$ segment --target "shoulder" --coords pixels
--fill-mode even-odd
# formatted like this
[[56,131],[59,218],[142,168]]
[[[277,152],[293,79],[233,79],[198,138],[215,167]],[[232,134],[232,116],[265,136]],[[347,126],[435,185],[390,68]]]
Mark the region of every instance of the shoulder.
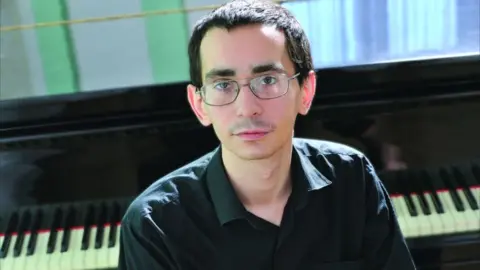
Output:
[[371,180],[376,177],[374,169],[368,158],[359,150],[347,145],[330,141],[313,139],[294,138],[294,146],[301,156],[308,159],[311,164],[323,175],[336,186],[346,186],[363,189],[367,185],[371,184]]
[[200,196],[204,193],[204,175],[211,159],[216,150],[215,150],[175,170],[155,181],[135,198],[128,206],[122,220],[122,225],[136,226],[145,222],[150,222],[157,223],[165,218],[170,219],[181,213],[180,209],[185,207],[184,203],[195,204],[189,201],[195,200],[195,196]]
[[294,146],[300,154],[305,156],[311,159],[325,158],[334,160],[336,158],[346,162],[354,162],[355,160],[364,159],[365,155],[359,150],[347,145],[330,141],[324,140],[313,139],[299,138],[294,138]]

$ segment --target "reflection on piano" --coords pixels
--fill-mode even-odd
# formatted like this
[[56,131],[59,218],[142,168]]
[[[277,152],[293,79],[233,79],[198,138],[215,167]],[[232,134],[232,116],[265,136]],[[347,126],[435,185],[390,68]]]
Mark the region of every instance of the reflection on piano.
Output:
[[[118,261],[120,220],[131,200],[148,185],[163,175],[213,149],[218,143],[212,130],[199,125],[189,109],[184,96],[185,84],[178,84],[9,101],[0,102],[0,186],[0,269],[115,269]],[[299,119],[295,136],[334,140],[351,145],[366,153],[371,160],[390,193],[401,228],[406,238],[418,269],[480,269],[480,88],[480,62],[478,57],[457,58],[318,70],[319,89],[309,117]]]

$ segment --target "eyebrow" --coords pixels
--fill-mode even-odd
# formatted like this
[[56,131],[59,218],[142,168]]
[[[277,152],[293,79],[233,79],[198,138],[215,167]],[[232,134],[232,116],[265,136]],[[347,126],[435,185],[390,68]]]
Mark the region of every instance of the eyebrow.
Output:
[[[264,64],[253,66],[253,67],[251,71],[252,74],[258,74],[266,72],[273,71],[281,73],[287,73],[280,64],[274,63],[266,63],[268,64]],[[232,69],[218,69],[214,68],[207,72],[205,76],[205,79],[210,79],[218,77],[231,77],[235,76],[236,72]]]
[[279,64],[275,63],[267,63],[269,64],[258,65],[253,67],[252,70],[252,74],[264,73],[265,72],[273,71],[281,73],[287,73],[283,67]]

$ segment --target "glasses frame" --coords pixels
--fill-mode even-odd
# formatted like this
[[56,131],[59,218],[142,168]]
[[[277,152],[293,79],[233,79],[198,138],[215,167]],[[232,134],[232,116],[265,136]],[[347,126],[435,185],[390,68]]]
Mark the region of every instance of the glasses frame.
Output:
[[227,82],[232,82],[236,84],[238,90],[237,90],[235,98],[230,102],[224,104],[218,105],[208,103],[205,99],[205,94],[204,92],[205,86],[204,84],[201,88],[197,88],[195,92],[199,94],[202,98],[202,101],[206,104],[210,106],[214,106],[217,107],[229,105],[235,102],[239,95],[240,91],[241,90],[243,86],[248,86],[248,87],[255,97],[256,97],[261,100],[269,100],[279,98],[287,94],[290,88],[290,81],[296,78],[301,74],[297,73],[292,76],[288,77],[288,75],[284,73],[280,73],[280,74],[285,75],[287,75],[287,88],[284,93],[278,96],[270,98],[263,98],[258,96],[252,88],[252,81],[257,78],[262,76],[259,76],[252,79],[247,83],[241,85],[238,81],[234,80],[227,80]]

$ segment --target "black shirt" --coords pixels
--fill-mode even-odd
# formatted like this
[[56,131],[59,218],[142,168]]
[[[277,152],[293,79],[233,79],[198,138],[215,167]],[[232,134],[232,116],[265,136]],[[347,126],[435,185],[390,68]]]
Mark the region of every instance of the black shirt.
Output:
[[367,158],[360,152],[344,145],[330,142],[295,138],[292,160],[292,192],[286,205],[280,227],[251,214],[243,207],[227,177],[222,161],[220,147],[204,156],[156,181],[134,200],[124,216],[122,224],[119,269],[160,269],[250,270],[369,269],[407,270],[415,269],[404,239],[399,228],[388,194]]

